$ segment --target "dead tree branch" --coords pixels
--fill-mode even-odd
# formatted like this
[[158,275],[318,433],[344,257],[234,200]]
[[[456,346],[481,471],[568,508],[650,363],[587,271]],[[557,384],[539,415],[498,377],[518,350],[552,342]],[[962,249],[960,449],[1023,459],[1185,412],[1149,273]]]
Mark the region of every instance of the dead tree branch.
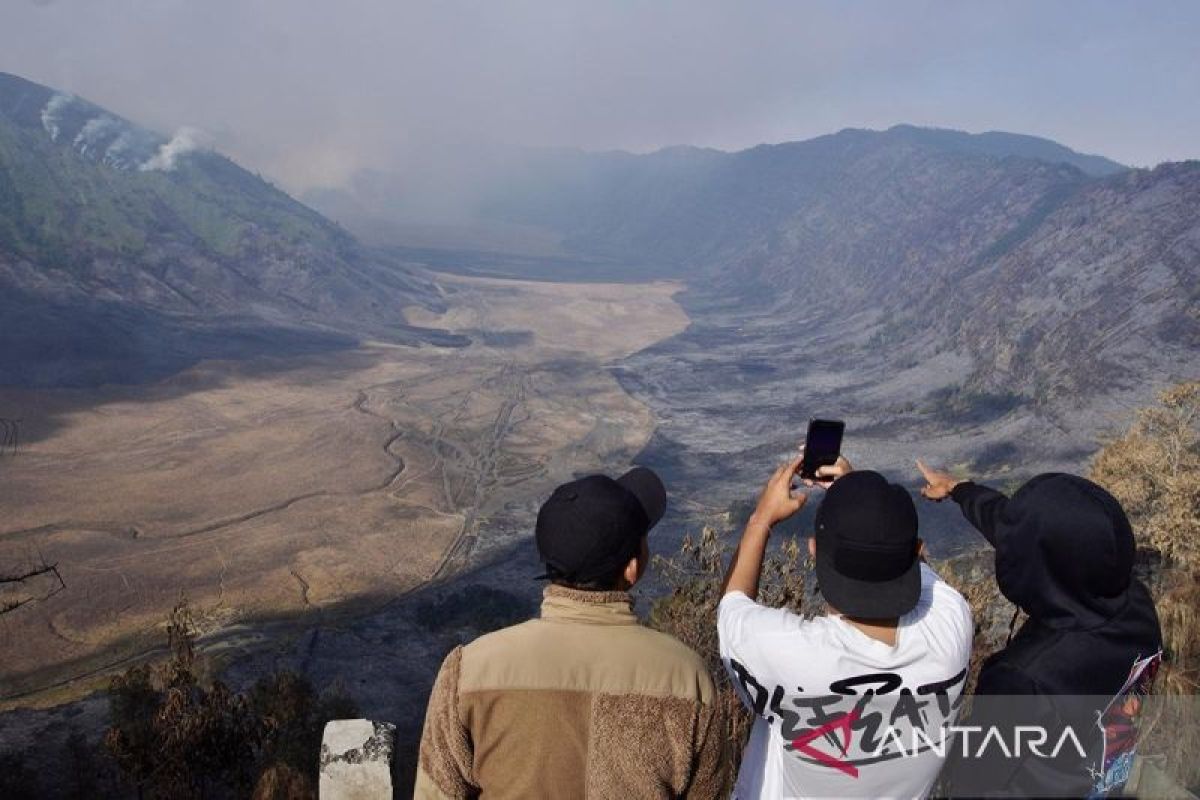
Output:
[[51,587],[41,592],[17,592],[17,597],[0,599],[0,614],[8,613],[31,602],[47,599],[67,588],[56,563],[48,563],[42,560],[38,564],[20,572],[11,574],[0,573],[0,587],[26,587],[28,583],[43,576],[50,580]]
[[0,416],[0,456],[15,454],[19,445],[20,420],[5,418]]

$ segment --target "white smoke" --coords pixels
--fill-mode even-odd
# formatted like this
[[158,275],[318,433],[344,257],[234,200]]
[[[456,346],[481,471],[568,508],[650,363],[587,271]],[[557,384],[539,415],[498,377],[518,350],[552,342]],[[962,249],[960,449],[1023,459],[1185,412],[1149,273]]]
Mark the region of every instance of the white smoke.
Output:
[[60,132],[59,124],[62,117],[62,113],[75,99],[73,95],[60,93],[54,93],[41,112],[41,121],[44,129],[52,141],[56,141]]
[[192,127],[183,127],[178,129],[172,138],[167,142],[161,145],[157,153],[138,167],[142,171],[158,170],[165,171],[171,171],[175,169],[178,159],[188,153],[208,147],[209,137],[204,132]]
[[74,139],[73,146],[82,155],[86,155],[89,149],[101,143],[115,131],[122,126],[114,117],[103,115],[88,120]]
[[124,129],[107,148],[101,160],[104,164],[122,169],[132,168],[137,162],[125,157],[128,155],[133,156],[131,151],[135,144],[132,132]]

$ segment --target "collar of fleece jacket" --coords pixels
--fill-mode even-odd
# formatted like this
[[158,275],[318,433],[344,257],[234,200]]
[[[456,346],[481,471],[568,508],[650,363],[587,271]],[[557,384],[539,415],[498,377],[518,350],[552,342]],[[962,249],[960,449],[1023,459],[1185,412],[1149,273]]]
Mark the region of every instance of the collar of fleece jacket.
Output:
[[544,588],[541,615],[542,620],[583,622],[595,624],[637,624],[638,620],[633,612],[633,599],[627,591],[582,591],[554,585]]

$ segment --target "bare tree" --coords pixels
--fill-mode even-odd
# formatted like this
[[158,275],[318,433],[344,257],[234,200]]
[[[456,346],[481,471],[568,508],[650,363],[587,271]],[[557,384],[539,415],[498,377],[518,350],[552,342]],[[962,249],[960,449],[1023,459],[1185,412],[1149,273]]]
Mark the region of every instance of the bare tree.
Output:
[[19,443],[20,420],[5,418],[0,416],[0,456],[9,455],[13,455],[16,453]]
[[[36,558],[30,559],[26,565],[18,567],[0,566],[0,614],[9,613],[30,602],[45,599],[66,588],[56,563],[47,562],[39,551]],[[0,457],[15,455],[19,444],[20,420],[0,417]]]
[[14,570],[7,568],[0,568],[0,615],[9,613],[31,602],[48,599],[66,588],[57,564],[48,562],[39,553],[37,559],[28,565]]

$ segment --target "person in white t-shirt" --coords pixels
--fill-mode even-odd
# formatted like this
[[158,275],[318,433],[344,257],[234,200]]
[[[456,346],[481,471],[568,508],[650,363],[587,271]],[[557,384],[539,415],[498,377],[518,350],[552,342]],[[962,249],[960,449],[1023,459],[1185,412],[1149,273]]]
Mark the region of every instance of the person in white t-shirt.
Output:
[[808,620],[786,609],[769,608],[755,603],[764,553],[772,526],[796,513],[807,501],[807,493],[793,488],[800,458],[776,470],[761,495],[729,567],[717,618],[721,657],[743,701],[756,716],[733,796],[739,800],[812,797],[916,798],[929,795],[952,744],[951,737],[970,658],[973,624],[968,603],[924,562],[915,506],[907,490],[872,471],[852,471],[845,459],[818,471],[817,484],[827,489],[809,543],[820,591],[831,613]]

